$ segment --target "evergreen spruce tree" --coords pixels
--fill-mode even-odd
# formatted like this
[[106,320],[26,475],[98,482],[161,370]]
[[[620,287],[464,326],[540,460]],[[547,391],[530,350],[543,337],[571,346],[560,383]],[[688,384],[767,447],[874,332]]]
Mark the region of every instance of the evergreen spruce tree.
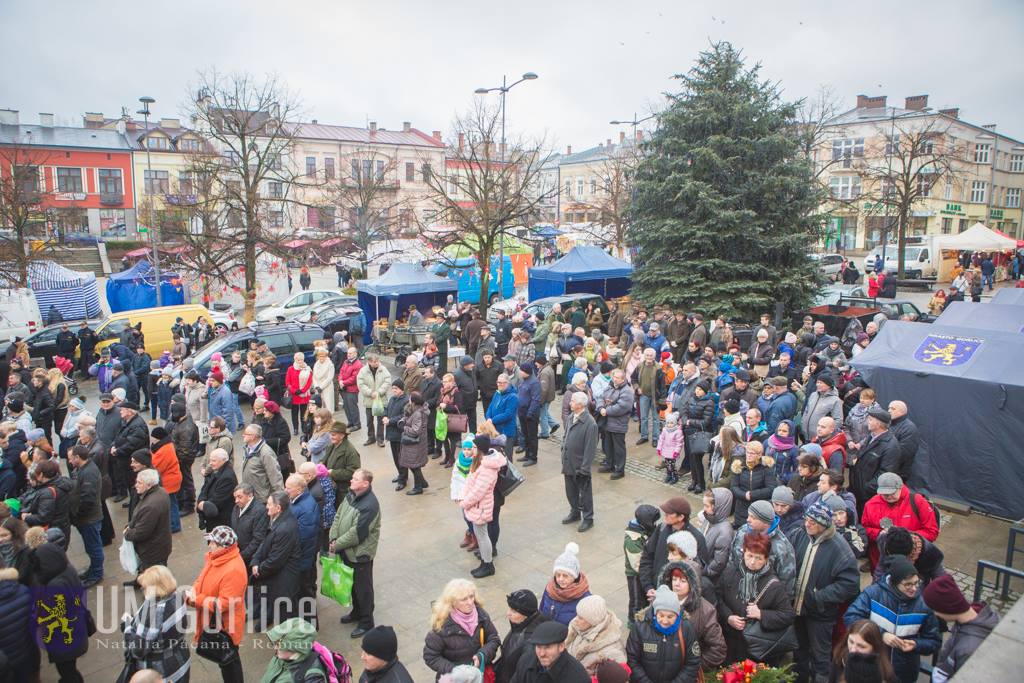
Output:
[[807,305],[819,288],[817,270],[806,254],[817,241],[822,219],[818,213],[821,197],[809,164],[800,153],[796,132],[796,103],[784,102],[776,85],[759,79],[759,65],[747,70],[740,52],[724,41],[703,52],[689,74],[677,76],[683,86],[681,92],[669,96],[670,104],[647,146],[637,175],[633,241],[638,250],[633,278],[633,295],[647,305],[664,305],[752,320],[781,300],[789,313]]

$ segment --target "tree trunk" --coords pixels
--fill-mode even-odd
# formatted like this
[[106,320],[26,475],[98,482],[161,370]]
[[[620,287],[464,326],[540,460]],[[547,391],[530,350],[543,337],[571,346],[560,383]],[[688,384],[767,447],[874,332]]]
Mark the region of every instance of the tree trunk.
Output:
[[898,261],[897,268],[897,279],[903,279],[905,275],[905,259],[908,210],[907,206],[901,206],[898,221],[897,231],[898,245],[898,252],[897,257]]
[[479,308],[482,318],[486,321],[486,314],[489,302],[489,287],[491,275],[489,266],[491,255],[491,249],[484,249],[479,252],[476,257],[481,270],[480,279],[480,293]]
[[248,239],[245,244],[244,257],[245,276],[244,279],[244,297],[245,301],[244,308],[244,322],[247,324],[255,319],[256,291],[256,262],[257,258],[256,249],[256,244],[254,240]]

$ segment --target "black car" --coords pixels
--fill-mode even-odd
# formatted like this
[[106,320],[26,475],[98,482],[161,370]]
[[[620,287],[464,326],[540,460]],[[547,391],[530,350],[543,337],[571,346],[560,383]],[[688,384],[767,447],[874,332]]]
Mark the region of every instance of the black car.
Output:
[[[46,368],[54,367],[53,358],[56,354],[56,338],[65,324],[69,325],[69,330],[77,335],[81,321],[66,321],[68,322],[48,326],[24,338],[28,346],[30,359],[41,359]],[[0,355],[6,354],[9,348],[13,345],[13,341],[0,344]],[[88,325],[95,330],[101,320],[89,320]],[[76,359],[79,351],[76,349]]]
[[294,353],[301,351],[310,365],[314,362],[313,353],[314,343],[324,339],[328,336],[320,325],[309,323],[286,322],[257,324],[252,328],[247,326],[217,338],[202,348],[193,358],[193,368],[204,380],[211,369],[211,356],[216,352],[220,352],[225,359],[229,359],[232,352],[240,350],[244,354],[248,351],[250,339],[258,339],[266,342],[271,352],[276,356],[279,367],[286,368],[292,364]]
[[315,323],[323,328],[326,337],[332,338],[335,333],[341,331],[349,332],[351,321],[360,315],[361,311],[357,305],[349,304],[338,304],[331,306],[326,306],[316,311],[316,319]]

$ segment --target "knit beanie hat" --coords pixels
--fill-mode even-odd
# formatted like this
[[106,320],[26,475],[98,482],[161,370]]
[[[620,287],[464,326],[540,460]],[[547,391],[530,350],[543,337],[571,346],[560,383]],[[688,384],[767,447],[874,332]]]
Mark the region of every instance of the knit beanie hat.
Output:
[[678,615],[680,612],[680,605],[678,597],[672,591],[670,587],[666,585],[660,585],[657,589],[652,605],[652,610],[655,615],[659,611],[669,611]]
[[834,513],[840,511],[848,510],[846,502],[843,498],[838,495],[830,495],[820,500]]
[[669,535],[667,539],[667,544],[671,544],[678,548],[688,559],[696,559],[698,550],[697,542],[693,534],[688,531],[677,531]]
[[804,517],[826,528],[832,527],[832,513],[830,508],[819,500],[808,507],[804,514]]
[[363,651],[386,662],[389,662],[397,657],[397,637],[393,627],[382,625],[370,629],[363,637],[361,646]]
[[677,426],[679,418],[678,416],[678,412],[674,411],[675,412],[669,413],[665,416],[665,422],[666,426]]
[[126,390],[120,387],[111,390],[112,397],[117,400],[124,401],[126,398]]
[[811,455],[820,460],[823,452],[821,446],[815,443],[806,443],[799,447],[799,452],[802,454],[806,454]]
[[563,571],[569,574],[575,578],[579,578],[581,571],[578,558],[579,546],[574,542],[569,542],[565,547],[564,552],[557,557],[553,566],[553,572]]
[[152,453],[147,449],[138,449],[131,454],[131,459],[137,461],[146,468],[152,468]]
[[519,589],[507,595],[506,600],[509,607],[524,616],[529,617],[536,613],[538,609],[538,603],[536,595],[531,591],[527,589]]
[[930,582],[923,591],[923,598],[926,605],[934,611],[949,615],[958,615],[970,609],[970,605],[953,578],[947,574],[943,574]]
[[781,485],[774,488],[772,492],[771,499],[771,503],[780,503],[790,505],[795,505],[795,499],[791,488]]
[[749,514],[752,514],[760,520],[767,523],[773,522],[776,515],[770,501],[762,500],[758,500],[751,504],[748,510]]
[[85,400],[80,397],[75,397],[69,401],[69,407],[73,407],[79,410],[84,409],[85,405]]
[[914,565],[905,557],[901,555],[893,555],[889,561],[888,569],[889,569],[890,584],[895,587],[909,577],[918,575],[918,571]]
[[601,596],[595,595],[590,595],[577,602],[576,614],[593,626],[602,622],[607,615],[608,611],[606,601]]
[[844,669],[845,680],[851,683],[885,683],[879,669],[877,653],[863,654],[850,652],[847,656]]
[[629,675],[623,665],[611,659],[604,661],[597,669],[595,675],[597,683],[628,683]]

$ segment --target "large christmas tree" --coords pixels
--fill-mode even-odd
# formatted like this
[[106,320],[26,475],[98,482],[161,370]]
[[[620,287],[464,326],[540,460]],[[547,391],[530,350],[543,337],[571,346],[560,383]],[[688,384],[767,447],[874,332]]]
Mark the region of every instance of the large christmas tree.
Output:
[[647,305],[664,305],[753,320],[762,312],[771,312],[779,301],[791,312],[808,304],[818,288],[816,268],[806,254],[817,241],[822,219],[817,211],[821,198],[808,163],[798,150],[794,103],[784,102],[776,85],[759,79],[759,66],[747,69],[739,51],[724,41],[703,52],[691,72],[677,77],[682,83],[682,91],[670,97],[670,107],[659,116],[659,125],[648,144],[637,175],[633,242],[638,249],[632,294]]

